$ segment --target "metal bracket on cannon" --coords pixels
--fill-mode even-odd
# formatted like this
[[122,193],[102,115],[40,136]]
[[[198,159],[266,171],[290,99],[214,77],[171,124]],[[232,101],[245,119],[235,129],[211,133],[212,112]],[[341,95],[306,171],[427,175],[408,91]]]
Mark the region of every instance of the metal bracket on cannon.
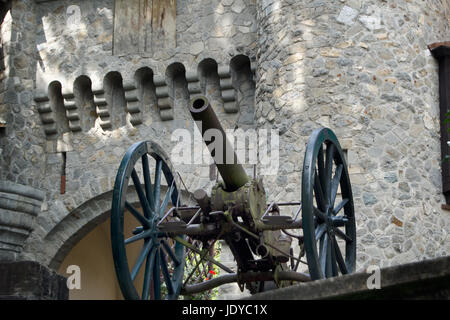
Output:
[[[176,232],[180,232],[185,231],[187,227],[193,223],[200,214],[202,210],[199,206],[186,206],[188,207],[179,206],[180,202],[180,197],[181,193],[179,193],[177,199],[176,206],[169,209],[168,211],[161,219],[157,224],[157,225],[162,232],[172,233]],[[182,220],[179,213],[181,211],[192,211],[197,210],[188,223]],[[182,178],[178,171],[176,173],[184,188],[184,191],[188,194],[190,194]],[[167,220],[172,213],[172,217],[178,220]]]
[[188,223],[176,217],[180,220],[165,221],[169,216],[171,214],[178,211],[189,210],[193,210],[198,209],[197,213],[195,214],[193,218],[197,217],[195,216],[202,210],[198,207],[172,207],[172,208],[168,210],[168,211],[158,223],[157,225],[161,231],[166,232],[173,232],[182,231],[186,229],[189,224],[193,221],[193,219]]
[[[263,215],[260,219],[260,221],[267,225],[275,226],[282,225],[290,224],[297,220],[297,219],[302,208],[302,203],[300,202],[286,202],[280,203],[272,202],[268,207]],[[269,215],[269,212],[272,212],[274,208],[276,208],[280,206],[295,206],[293,205],[297,205],[299,206],[293,218],[291,216],[281,215]]]

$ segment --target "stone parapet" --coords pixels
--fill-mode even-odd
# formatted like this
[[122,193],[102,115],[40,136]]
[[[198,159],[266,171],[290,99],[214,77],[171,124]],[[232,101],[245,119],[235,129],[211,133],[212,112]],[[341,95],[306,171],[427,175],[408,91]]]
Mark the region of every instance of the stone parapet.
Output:
[[380,269],[380,289],[369,289],[367,283],[372,283],[370,278],[376,274],[362,272],[333,278],[320,280],[262,293],[255,295],[247,299],[270,300],[302,300],[331,299],[374,299],[378,300],[383,299],[409,300],[414,299],[450,299],[450,256],[438,258]]
[[66,284],[66,279],[62,276],[42,265],[36,262],[28,261],[21,261],[19,262],[12,262],[0,263],[0,300],[68,300],[69,296],[69,291]]

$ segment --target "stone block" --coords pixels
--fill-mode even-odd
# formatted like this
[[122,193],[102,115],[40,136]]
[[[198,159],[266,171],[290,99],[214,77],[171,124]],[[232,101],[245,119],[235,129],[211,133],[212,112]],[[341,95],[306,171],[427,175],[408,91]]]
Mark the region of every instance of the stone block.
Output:
[[339,299],[353,300],[376,299],[374,300],[387,299],[407,300],[414,299],[450,299],[450,256],[412,263],[388,267],[380,269],[380,289],[369,289],[367,285],[367,280],[373,273],[361,272],[328,279],[319,280],[261,293],[243,299],[272,300],[298,300]]
[[349,25],[353,25],[355,23],[354,19],[357,17],[358,13],[358,11],[348,6],[344,6],[336,19],[338,22]]
[[67,287],[65,277],[59,275],[54,271],[36,262],[30,261],[21,261],[19,262],[4,262],[0,263],[0,300],[68,300],[69,296],[69,291]]

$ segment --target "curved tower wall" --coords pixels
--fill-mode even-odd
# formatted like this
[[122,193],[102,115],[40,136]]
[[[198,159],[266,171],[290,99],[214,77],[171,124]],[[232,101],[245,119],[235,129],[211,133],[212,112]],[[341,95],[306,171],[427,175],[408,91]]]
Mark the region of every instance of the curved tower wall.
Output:
[[270,191],[274,199],[296,199],[300,193],[302,161],[306,142],[313,129],[322,126],[330,127],[337,134],[342,146],[346,150],[354,196],[358,231],[358,269],[371,264],[386,265],[402,263],[449,254],[450,248],[448,237],[450,215],[439,208],[445,201],[441,191],[438,68],[437,61],[431,56],[427,46],[433,42],[446,40],[448,36],[449,7],[444,1],[289,1],[268,0],[257,3],[258,38],[256,98],[256,122],[258,127],[277,128],[280,133],[280,174],[270,178],[276,188]]

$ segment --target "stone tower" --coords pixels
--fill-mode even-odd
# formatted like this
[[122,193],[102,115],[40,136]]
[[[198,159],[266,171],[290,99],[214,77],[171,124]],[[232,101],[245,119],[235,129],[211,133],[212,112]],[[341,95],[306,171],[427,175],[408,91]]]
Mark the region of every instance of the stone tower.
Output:
[[330,127],[336,132],[346,152],[357,210],[358,244],[358,264],[360,268],[373,264],[384,266],[429,258],[448,254],[449,214],[440,208],[445,202],[442,193],[440,166],[439,95],[437,62],[431,55],[426,45],[444,40],[449,30],[449,6],[447,1],[342,1],[338,2],[320,1],[258,1],[258,38],[255,116],[257,126],[274,126],[280,129],[280,157],[286,161],[274,183],[279,186],[274,193],[286,191],[289,199],[297,194],[305,142],[313,128],[320,126]]

